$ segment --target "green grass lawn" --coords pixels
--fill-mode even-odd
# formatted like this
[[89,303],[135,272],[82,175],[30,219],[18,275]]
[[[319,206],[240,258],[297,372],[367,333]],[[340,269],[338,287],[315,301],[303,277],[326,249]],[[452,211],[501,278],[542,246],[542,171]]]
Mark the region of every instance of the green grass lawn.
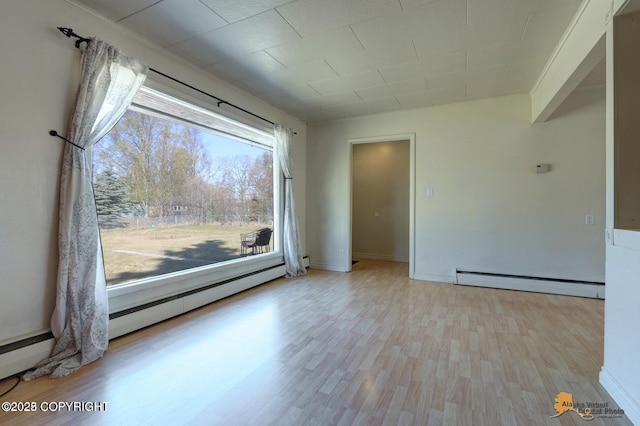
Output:
[[140,229],[109,229],[101,230],[101,236],[107,281],[107,285],[111,285],[215,263],[240,257],[240,234],[258,229],[264,225],[223,226],[205,224],[207,225],[188,225],[168,226]]

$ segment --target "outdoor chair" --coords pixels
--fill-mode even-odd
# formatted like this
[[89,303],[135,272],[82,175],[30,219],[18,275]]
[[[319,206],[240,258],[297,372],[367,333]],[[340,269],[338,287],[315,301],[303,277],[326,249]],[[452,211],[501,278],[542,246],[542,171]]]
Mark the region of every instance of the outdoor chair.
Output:
[[249,254],[249,249],[251,249],[250,254],[258,254],[270,251],[270,242],[272,231],[270,228],[264,228],[240,235],[241,239],[241,256],[245,256]]

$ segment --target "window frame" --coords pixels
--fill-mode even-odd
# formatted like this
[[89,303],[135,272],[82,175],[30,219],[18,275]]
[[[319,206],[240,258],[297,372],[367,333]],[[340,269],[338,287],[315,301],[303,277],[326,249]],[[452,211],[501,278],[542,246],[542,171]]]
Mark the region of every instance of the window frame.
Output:
[[[274,195],[273,206],[274,211],[273,224],[273,251],[257,255],[244,257],[127,282],[108,286],[109,310],[111,314],[119,312],[180,294],[189,292],[218,283],[229,281],[235,278],[278,266],[284,264],[282,231],[284,222],[284,184],[273,129],[228,112],[214,112],[217,106],[208,101],[186,95],[169,87],[148,79],[141,90],[154,92],[168,99],[172,99],[224,120],[237,123],[241,126],[252,128],[268,136],[272,142],[271,146],[259,142],[255,144],[262,146],[269,146],[273,154],[273,191]],[[200,126],[184,119],[185,124],[211,132],[218,133],[227,138],[249,143],[245,138],[233,136],[207,126]],[[164,118],[180,121],[175,115],[168,114]],[[140,106],[132,105],[130,109],[144,112]],[[163,116],[159,112],[156,116]]]

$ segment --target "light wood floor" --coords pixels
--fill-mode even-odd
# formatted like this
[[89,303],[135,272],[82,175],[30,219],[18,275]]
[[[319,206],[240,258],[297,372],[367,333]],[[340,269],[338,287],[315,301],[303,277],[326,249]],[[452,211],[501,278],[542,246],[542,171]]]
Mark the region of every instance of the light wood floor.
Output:
[[281,279],[185,315],[112,341],[104,358],[63,379],[42,378],[19,385],[2,401],[108,401],[107,412],[0,413],[0,423],[37,425],[78,424],[99,425],[164,424],[223,425],[373,425],[377,424],[454,425],[629,425],[628,419],[596,419],[588,423],[570,411],[553,420],[555,396],[560,392],[572,393],[576,402],[608,402],[611,409],[618,407],[597,382],[603,355],[603,301],[590,299],[468,287],[408,280],[406,264],[361,260],[350,274],[312,270],[302,279]]

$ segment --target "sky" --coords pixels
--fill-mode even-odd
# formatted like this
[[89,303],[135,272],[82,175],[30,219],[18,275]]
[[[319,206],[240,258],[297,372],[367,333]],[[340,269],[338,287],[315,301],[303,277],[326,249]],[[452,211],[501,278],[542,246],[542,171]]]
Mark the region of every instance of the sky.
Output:
[[209,158],[213,158],[217,157],[221,154],[226,157],[242,156],[247,155],[253,159],[259,157],[265,150],[259,147],[253,146],[247,143],[243,143],[235,140],[228,139],[222,136],[204,131],[201,133],[203,145],[209,154]]

